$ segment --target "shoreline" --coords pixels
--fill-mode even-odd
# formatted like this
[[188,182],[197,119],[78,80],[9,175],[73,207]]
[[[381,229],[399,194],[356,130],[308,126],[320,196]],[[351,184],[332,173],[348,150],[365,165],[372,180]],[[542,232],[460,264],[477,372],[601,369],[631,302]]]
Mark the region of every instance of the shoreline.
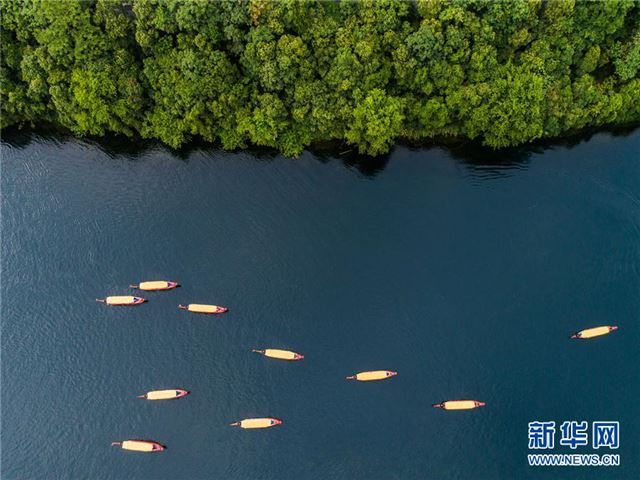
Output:
[[[509,157],[515,154],[536,151],[540,148],[551,148],[557,146],[571,147],[588,140],[598,133],[606,133],[616,136],[627,136],[640,128],[639,124],[608,125],[600,127],[589,127],[568,132],[562,136],[542,138],[529,142],[502,148],[495,148],[481,144],[481,140],[457,136],[436,136],[423,139],[399,138],[386,153],[376,156],[358,153],[356,145],[350,145],[343,140],[324,140],[314,142],[302,151],[323,157],[333,157],[339,159],[358,159],[358,163],[367,163],[386,162],[396,148],[403,147],[413,150],[420,149],[445,148],[458,155],[478,159],[482,157],[500,155]],[[21,126],[13,125],[0,129],[0,140],[13,144],[18,137],[34,135],[43,138],[60,137],[79,140],[98,145],[105,150],[126,153],[136,153],[147,149],[160,147],[180,157],[199,149],[214,150],[234,154],[245,152],[272,157],[281,157],[295,160],[301,156],[293,157],[284,155],[275,148],[251,145],[241,149],[225,150],[218,142],[209,142],[199,137],[195,137],[182,146],[176,149],[155,138],[144,138],[137,134],[132,136],[110,133],[102,136],[76,135],[72,131],[54,124],[43,123],[35,125]],[[476,152],[472,155],[459,150],[467,148]]]

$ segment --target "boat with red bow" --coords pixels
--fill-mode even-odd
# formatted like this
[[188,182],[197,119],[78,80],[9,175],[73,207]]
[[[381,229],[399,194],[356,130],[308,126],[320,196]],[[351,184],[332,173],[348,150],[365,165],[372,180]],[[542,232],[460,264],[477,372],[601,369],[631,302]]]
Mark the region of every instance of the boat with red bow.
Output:
[[235,422],[229,425],[239,427],[243,429],[258,429],[274,427],[283,423],[282,420],[277,418],[267,417],[265,418],[253,418],[245,419]]
[[181,389],[169,389],[167,390],[162,390],[150,391],[142,395],[139,395],[137,398],[149,400],[169,400],[174,399],[181,398],[189,394],[189,391]]
[[484,402],[473,400],[450,400],[435,404],[431,405],[435,408],[440,408],[446,410],[464,410],[473,409],[485,406]]
[[367,381],[371,381],[384,380],[392,377],[397,375],[397,372],[391,371],[381,370],[376,371],[369,371],[361,372],[351,376],[346,377],[347,380]]
[[100,299],[96,299],[96,302],[103,303],[112,306],[127,306],[140,305],[146,301],[143,297],[133,296],[110,296]]
[[228,308],[216,305],[196,304],[181,305],[183,304],[177,306],[181,309],[196,313],[209,314],[217,314],[226,313],[228,310]]
[[304,359],[304,355],[291,351],[286,350],[274,349],[267,349],[261,350],[257,349],[253,349],[252,352],[261,354],[267,357],[277,359],[289,361],[295,361],[299,360]]
[[571,337],[571,339],[587,339],[609,334],[609,333],[618,329],[618,326],[601,326],[587,329],[574,333]]
[[136,285],[131,285],[128,287],[135,289],[139,289],[145,291],[157,291],[170,290],[179,287],[179,283],[171,281],[159,280],[161,281],[145,281],[140,283]]
[[111,446],[120,446],[123,450],[127,450],[147,453],[164,451],[166,447],[157,442],[148,440],[126,440],[122,441],[111,442]]

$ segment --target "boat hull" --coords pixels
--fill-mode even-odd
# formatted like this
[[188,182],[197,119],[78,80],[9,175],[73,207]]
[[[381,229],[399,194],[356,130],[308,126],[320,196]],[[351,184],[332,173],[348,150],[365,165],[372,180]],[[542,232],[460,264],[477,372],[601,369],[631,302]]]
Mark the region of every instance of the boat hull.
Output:
[[148,281],[146,282],[142,282],[137,286],[140,290],[147,291],[159,291],[170,290],[178,287],[180,285],[176,282],[168,281]]
[[163,451],[166,447],[157,442],[148,440],[127,440],[120,442],[113,442],[112,445],[116,445],[120,446],[124,450],[133,451],[145,453],[152,453],[159,452]]
[[228,312],[228,308],[220,306],[215,305],[195,304],[190,304],[186,306],[183,305],[179,305],[179,308],[195,313],[206,314],[220,314]]
[[485,406],[485,403],[473,400],[448,400],[450,401],[445,401],[438,404],[434,404],[433,407],[442,409],[447,410],[467,410],[474,409],[480,407]]
[[263,351],[257,351],[264,354],[263,355],[270,358],[288,361],[296,361],[300,360],[304,358],[304,356],[298,353],[292,351],[276,349],[266,349]]
[[170,389],[166,390],[160,390],[147,392],[146,394],[139,396],[139,398],[155,401],[158,400],[170,400],[184,397],[184,396],[188,395],[188,391],[181,389]]
[[350,380],[355,380],[363,382],[384,380],[388,379],[397,375],[397,372],[391,371],[379,370],[381,371],[369,371],[361,372],[346,378]]
[[606,335],[619,328],[616,326],[600,326],[583,330],[576,333],[571,336],[572,339],[586,339],[593,338],[601,336]]
[[244,419],[234,423],[233,426],[237,426],[243,429],[259,429],[270,428],[282,424],[282,420],[275,418],[268,417],[264,418],[256,418]]
[[129,306],[140,305],[146,301],[144,298],[136,296],[110,296],[102,300],[98,300],[110,306]]

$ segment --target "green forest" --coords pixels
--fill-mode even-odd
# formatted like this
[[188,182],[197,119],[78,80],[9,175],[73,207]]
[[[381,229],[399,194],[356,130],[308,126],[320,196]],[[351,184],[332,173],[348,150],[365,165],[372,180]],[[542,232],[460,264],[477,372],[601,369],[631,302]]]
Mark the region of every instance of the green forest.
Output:
[[582,1],[568,0],[456,1],[313,1],[73,0],[1,0],[1,126],[54,125],[79,135],[100,136],[111,133],[155,139],[176,148],[197,137],[231,150],[255,145],[275,148],[287,156],[295,156],[314,143],[342,140],[365,155],[384,155],[396,141],[459,138],[475,139],[495,149],[568,134],[589,127],[640,123],[640,0]]

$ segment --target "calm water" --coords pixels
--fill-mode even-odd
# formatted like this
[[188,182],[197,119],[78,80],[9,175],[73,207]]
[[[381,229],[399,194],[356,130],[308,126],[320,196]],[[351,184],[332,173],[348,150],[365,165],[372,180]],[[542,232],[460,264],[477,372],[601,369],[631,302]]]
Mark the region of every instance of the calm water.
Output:
[[[229,154],[203,148],[175,154],[158,146],[99,145],[71,139],[9,133],[2,142],[2,479],[349,479],[640,478],[640,129],[623,135],[599,134],[576,144],[494,153],[466,150],[396,148],[387,160],[363,164],[355,158],[304,156],[297,160],[252,153]],[[527,422],[535,420],[620,420],[620,468],[528,468]],[[182,289],[146,294],[151,302],[135,308],[110,308],[94,302],[97,297],[128,293],[128,284],[146,279],[178,279]],[[149,437],[169,446],[162,454],[137,454],[110,447],[111,440]],[[191,396],[172,402],[143,402],[135,397],[147,390],[174,387],[189,388]],[[242,431],[227,424],[251,416],[278,416],[285,424],[265,431]],[[231,311],[224,316],[202,317],[177,310],[178,302],[227,304]],[[443,412],[430,404],[455,397],[487,401],[487,407],[469,412]],[[258,346],[290,349],[306,354],[303,362],[276,362],[249,352]],[[375,368],[399,371],[393,380],[364,384],[344,381],[346,375]],[[599,324],[618,324],[621,330],[592,341],[569,341],[571,332]],[[571,453],[567,447],[557,447],[553,453]]]

